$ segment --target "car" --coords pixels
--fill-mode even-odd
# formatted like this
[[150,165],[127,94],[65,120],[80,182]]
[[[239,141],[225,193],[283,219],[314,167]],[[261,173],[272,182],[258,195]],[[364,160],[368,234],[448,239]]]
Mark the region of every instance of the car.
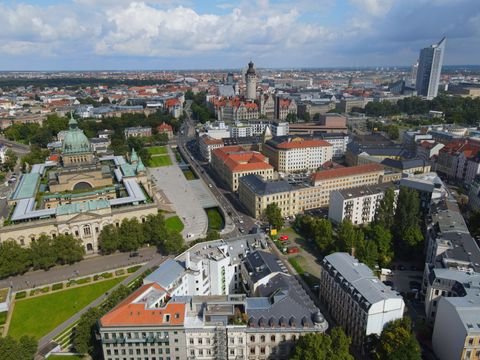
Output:
[[212,188],[213,186],[210,182],[208,185],[209,188]]
[[387,280],[388,281],[383,281],[384,284],[393,288],[394,284],[393,281]]
[[398,267],[398,271],[399,270],[403,271],[406,270],[405,266],[403,265],[399,265]]
[[288,240],[290,238],[286,235],[282,234],[281,236],[280,234],[279,240],[284,241]]
[[288,254],[299,253],[299,248],[297,247],[289,247],[287,250],[287,252]]
[[246,232],[245,231],[245,229],[241,228],[238,230],[242,233]]
[[132,257],[130,258],[134,257],[138,257],[139,256],[139,252],[131,252],[129,255],[129,257]]

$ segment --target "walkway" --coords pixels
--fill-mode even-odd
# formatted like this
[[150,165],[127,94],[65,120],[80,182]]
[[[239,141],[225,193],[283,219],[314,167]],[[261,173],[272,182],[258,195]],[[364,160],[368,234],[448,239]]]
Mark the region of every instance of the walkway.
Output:
[[[157,188],[161,190],[167,197],[174,207],[176,212],[181,219],[185,226],[182,232],[183,237],[188,240],[193,240],[197,238],[205,236],[208,228],[208,221],[206,213],[200,203],[200,201],[188,181],[179,167],[176,165],[153,168],[149,168],[148,171]],[[194,235],[187,239],[187,234],[192,234]]]
[[12,286],[13,291],[17,291],[68,280],[70,278],[76,278],[91,274],[100,273],[105,271],[142,263],[155,259],[163,259],[162,255],[158,254],[155,246],[138,250],[139,256],[134,257],[130,257],[128,253],[116,253],[111,255],[101,256],[99,255],[90,257],[72,265],[56,266],[47,271],[41,270],[28,272],[23,275],[8,278],[0,281],[0,288],[8,287]]

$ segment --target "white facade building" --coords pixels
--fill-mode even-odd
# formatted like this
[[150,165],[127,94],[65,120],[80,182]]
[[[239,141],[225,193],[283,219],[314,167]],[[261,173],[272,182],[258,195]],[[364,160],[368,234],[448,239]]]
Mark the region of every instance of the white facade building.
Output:
[[364,186],[355,188],[345,189],[332,191],[330,194],[329,211],[328,215],[330,220],[336,223],[340,223],[347,218],[355,225],[367,224],[373,221],[377,208],[384,196],[385,192],[388,188],[393,188],[396,198],[400,190],[391,183],[380,183],[380,184]]
[[276,137],[281,136],[287,136],[289,133],[289,123],[287,122],[283,122],[279,121],[281,122],[274,122],[270,125],[271,127],[272,135]]
[[347,335],[352,337],[352,345],[361,346],[367,335],[374,334],[380,335],[385,325],[389,322],[403,317],[405,306],[403,299],[399,294],[385,285],[375,276],[370,268],[346,253],[334,253],[324,258],[321,263],[322,267],[320,278],[320,296],[332,316],[345,331]]

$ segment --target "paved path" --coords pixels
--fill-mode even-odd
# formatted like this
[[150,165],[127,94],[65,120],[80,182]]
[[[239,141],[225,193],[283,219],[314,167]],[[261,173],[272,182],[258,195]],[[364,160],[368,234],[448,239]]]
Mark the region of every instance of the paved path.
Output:
[[101,256],[93,256],[72,265],[56,266],[47,271],[43,270],[28,272],[23,275],[8,278],[0,281],[0,288],[12,286],[14,291],[22,290],[67,280],[72,277],[74,278],[92,274],[99,273],[109,270],[145,262],[151,259],[161,258],[161,255],[157,253],[157,249],[153,247],[138,249],[139,256],[134,257],[130,257],[128,253],[116,253],[111,255]]
[[[108,295],[106,293],[95,300],[88,305],[84,308],[79,311],[73,316],[46,335],[39,340],[39,345],[38,347],[40,353],[51,341],[63,332],[80,319],[81,315],[83,314],[91,308],[99,305],[106,299]],[[132,274],[125,279],[114,287],[108,292],[110,292],[114,290],[121,285],[126,285],[133,280],[139,276],[145,271],[150,268],[158,265],[166,259],[166,257],[157,257],[152,260],[143,266],[136,272]]]
[[[208,220],[205,212],[186,178],[177,164],[174,165],[148,169],[156,186],[164,192],[169,200],[173,205],[178,215],[181,219],[185,226],[182,232],[183,237],[188,241],[205,236],[208,228]],[[191,238],[187,238],[187,234],[193,234]]]

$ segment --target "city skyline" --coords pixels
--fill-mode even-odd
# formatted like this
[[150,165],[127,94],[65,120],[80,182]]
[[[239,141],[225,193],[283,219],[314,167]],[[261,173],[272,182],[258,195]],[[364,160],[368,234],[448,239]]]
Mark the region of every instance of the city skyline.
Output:
[[0,2],[0,19],[3,43],[0,47],[0,70],[8,71],[37,70],[165,70],[231,68],[242,68],[251,58],[258,68],[313,68],[387,66],[411,66],[416,60],[421,49],[445,36],[449,42],[443,65],[476,65],[480,56],[480,10],[474,0],[461,0],[455,4],[442,0],[401,1],[359,0],[340,1],[330,0],[303,0],[295,2],[259,0],[238,2],[218,1],[148,0],[142,2],[102,0],[73,0],[66,2],[55,0],[24,0],[12,3]]

